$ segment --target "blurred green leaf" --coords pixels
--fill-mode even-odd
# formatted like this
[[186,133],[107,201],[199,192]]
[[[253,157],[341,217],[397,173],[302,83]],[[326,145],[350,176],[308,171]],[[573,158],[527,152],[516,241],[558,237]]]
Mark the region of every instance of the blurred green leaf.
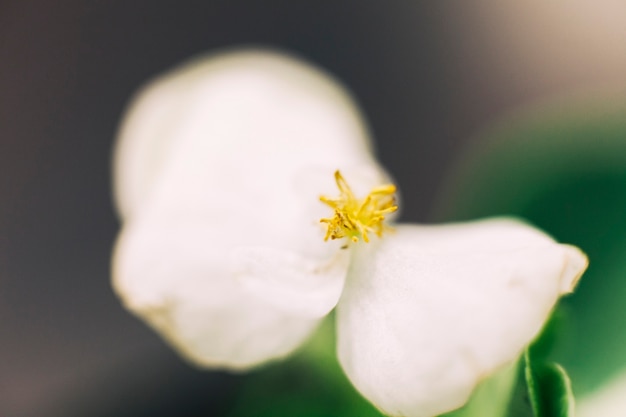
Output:
[[621,324],[621,318],[626,317],[626,106],[590,104],[576,107],[559,106],[557,110],[542,109],[503,123],[487,132],[484,139],[474,141],[473,146],[455,168],[446,185],[436,213],[438,220],[466,220],[498,215],[512,215],[524,218],[551,234],[558,240],[577,245],[589,255],[590,266],[574,295],[562,300],[562,307],[568,311],[571,320],[560,338],[563,342],[551,347],[551,359],[565,366],[572,378],[574,392],[581,394],[589,392],[626,367],[626,331]]
[[442,417],[519,417],[509,413],[509,406],[514,390],[519,365],[515,363],[495,373],[485,380],[476,388],[467,404],[459,409],[441,416]]
[[[534,380],[529,381],[530,364],[528,362],[528,356],[534,358],[534,363],[546,363],[554,350],[560,343],[563,332],[567,327],[569,315],[567,309],[560,306],[554,313],[549,321],[544,327],[540,335],[531,345],[525,355],[517,380],[516,386],[512,394],[507,413],[507,417],[537,417],[533,407],[537,409],[537,400],[536,389],[531,392],[529,385],[532,384],[536,387]],[[531,405],[531,396],[534,392],[533,402]]]
[[528,348],[524,356],[524,369],[527,388],[530,401],[535,417],[574,417],[574,399],[569,378],[563,368],[558,365],[553,363],[549,363],[533,358]]
[[352,386],[343,373],[337,361],[335,353],[334,316],[327,318],[312,340],[299,352],[287,361],[268,366],[246,377],[231,407],[227,417],[382,417],[381,413],[365,400]]
[[550,318],[543,328],[541,333],[529,348],[533,357],[545,361],[549,361],[553,354],[564,348],[563,343],[569,331],[571,331],[570,321],[572,318],[568,307],[560,303],[552,314]]

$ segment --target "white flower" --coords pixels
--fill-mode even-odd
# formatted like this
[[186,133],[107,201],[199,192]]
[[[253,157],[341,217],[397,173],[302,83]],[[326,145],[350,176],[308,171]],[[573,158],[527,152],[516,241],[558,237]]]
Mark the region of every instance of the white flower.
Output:
[[[570,292],[587,265],[586,257],[575,247],[558,244],[543,233],[514,219],[498,219],[440,226],[394,225],[395,231],[386,233],[373,218],[376,208],[391,213],[389,178],[372,156],[368,132],[353,102],[343,89],[326,74],[294,58],[263,51],[244,51],[200,58],[150,83],[132,104],[124,123],[115,153],[115,196],[123,226],[114,254],[114,287],[128,308],[151,325],[185,356],[200,366],[244,370],[289,354],[303,343],[323,317],[337,305],[338,356],[346,374],[359,391],[385,413],[395,416],[432,416],[463,406],[480,380],[516,361],[526,345],[536,336],[561,294]],[[320,194],[331,198],[340,194],[333,173],[339,168],[358,200],[374,189],[375,202],[362,226],[341,226],[342,207],[334,211],[319,201]],[[370,243],[363,242],[370,219]]]

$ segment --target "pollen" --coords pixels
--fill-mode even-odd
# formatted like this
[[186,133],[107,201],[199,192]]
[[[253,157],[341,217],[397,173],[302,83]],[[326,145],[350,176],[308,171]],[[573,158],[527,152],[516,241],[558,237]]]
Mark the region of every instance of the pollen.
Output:
[[394,212],[398,209],[395,198],[396,187],[392,184],[381,185],[373,188],[365,198],[361,199],[356,198],[346,181],[338,169],[334,175],[340,194],[338,198],[332,198],[321,196],[320,200],[334,210],[333,216],[329,218],[323,218],[319,221],[328,225],[324,240],[346,238],[350,241],[356,243],[362,240],[367,243],[370,239],[368,234],[375,234],[380,237],[384,230],[388,228],[384,223],[385,215]]

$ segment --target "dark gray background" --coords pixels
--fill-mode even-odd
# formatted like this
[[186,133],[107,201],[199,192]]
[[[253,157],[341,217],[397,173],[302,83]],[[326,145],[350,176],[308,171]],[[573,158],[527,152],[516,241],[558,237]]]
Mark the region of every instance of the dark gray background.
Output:
[[213,408],[216,397],[238,383],[236,378],[197,372],[182,362],[151,331],[123,310],[109,287],[109,256],[118,226],[111,205],[109,167],[112,141],[127,99],[143,81],[193,55],[211,49],[242,44],[270,45],[290,49],[331,70],[351,88],[367,114],[378,144],[379,156],[403,189],[403,220],[427,221],[430,207],[445,173],[469,139],[490,122],[521,106],[580,91],[613,94],[626,86],[626,7],[615,0],[590,4],[579,0],[548,5],[532,2],[506,5],[496,1],[295,1],[291,0],[177,1],[2,0],[0,10],[0,415],[17,417],[99,415],[197,415]]

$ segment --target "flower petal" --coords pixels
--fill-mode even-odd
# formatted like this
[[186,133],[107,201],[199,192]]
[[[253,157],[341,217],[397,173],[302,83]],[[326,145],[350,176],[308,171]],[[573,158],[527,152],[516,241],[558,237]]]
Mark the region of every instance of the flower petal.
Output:
[[204,219],[189,218],[169,224],[144,212],[141,217],[128,224],[119,238],[114,259],[114,287],[127,308],[145,320],[186,357],[198,365],[218,368],[245,369],[288,354],[305,340],[319,322],[315,318],[299,317],[277,309],[246,290],[231,276],[230,265],[223,261],[224,254],[213,250],[215,236],[212,225]]
[[[191,359],[204,365],[243,368],[286,354],[304,340],[320,317],[336,304],[347,270],[347,263],[325,269],[337,255],[339,245],[323,243],[324,231],[318,220],[328,214],[318,195],[334,191],[333,171],[347,167],[374,173],[381,179],[385,175],[372,158],[367,131],[353,102],[342,88],[327,75],[294,58],[270,52],[244,51],[201,58],[153,82],[135,101],[126,118],[115,150],[115,193],[119,211],[125,225],[115,253],[114,286],[129,308],[145,319]],[[259,262],[258,253],[273,254]],[[377,185],[362,181],[361,187]]]
[[393,416],[428,417],[448,412],[465,404],[476,385],[491,374],[516,360],[524,348],[539,332],[561,294],[571,291],[587,265],[586,257],[575,247],[558,244],[541,232],[514,220],[498,219],[442,226],[399,226],[397,232],[372,245],[358,247],[338,309],[338,351],[342,366],[358,390],[384,412]]
[[[168,164],[181,158],[194,185],[201,185],[199,180],[208,180],[201,189],[191,189],[193,193],[210,190],[234,189],[242,179],[250,190],[263,183],[262,191],[272,186],[281,193],[292,191],[278,188],[304,167],[325,167],[333,172],[347,165],[374,165],[367,128],[355,104],[344,88],[327,74],[303,61],[277,52],[258,50],[243,50],[197,58],[155,80],[140,91],[127,112],[115,147],[114,176],[116,204],[121,217],[126,218],[150,196]],[[222,174],[217,177],[203,178],[206,172]],[[264,184],[269,177],[273,184]]]
[[335,307],[341,295],[343,288],[344,280],[350,259],[350,252],[338,250],[335,256],[325,265],[309,261],[295,253],[263,247],[242,247],[233,251],[233,265],[235,265],[235,275],[241,284],[258,298],[262,299],[276,308],[293,315],[315,318],[323,317]]

